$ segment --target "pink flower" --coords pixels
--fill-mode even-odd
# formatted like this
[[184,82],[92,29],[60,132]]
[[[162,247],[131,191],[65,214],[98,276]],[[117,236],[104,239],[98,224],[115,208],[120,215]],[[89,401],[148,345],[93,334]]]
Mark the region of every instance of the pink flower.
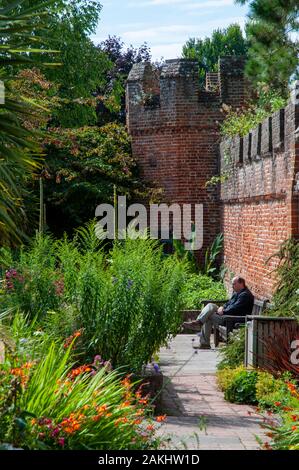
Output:
[[62,447],[64,447],[65,443],[65,439],[63,437],[58,439],[58,444]]
[[56,437],[60,432],[60,430],[57,426],[52,432],[51,435],[52,437]]

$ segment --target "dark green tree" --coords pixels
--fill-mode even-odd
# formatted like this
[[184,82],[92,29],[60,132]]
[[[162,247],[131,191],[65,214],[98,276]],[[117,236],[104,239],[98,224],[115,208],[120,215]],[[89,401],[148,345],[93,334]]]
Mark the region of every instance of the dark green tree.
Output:
[[298,0],[236,0],[236,3],[244,5],[249,2],[249,21],[246,28],[247,33],[250,43],[249,54],[249,58],[247,66],[247,73],[249,77],[256,85],[264,84],[286,95],[290,78],[298,78],[298,63],[299,43],[298,39],[299,23],[299,5]]
[[[47,39],[44,49],[58,50],[61,67],[53,69],[43,68],[43,72],[48,80],[59,86],[58,95],[63,101],[62,105],[53,116],[51,125],[67,127],[80,127],[86,125],[93,125],[97,123],[96,108],[96,102],[91,106],[90,99],[95,95],[98,88],[104,85],[107,72],[113,65],[108,56],[93,44],[89,36],[95,32],[99,21],[102,7],[99,0],[57,0],[51,3],[46,2],[47,18]],[[19,2],[19,9],[20,13],[26,9],[35,7],[38,0],[24,0]],[[45,53],[39,59],[41,65],[57,59],[57,54]],[[10,5],[11,0],[2,0],[4,4]]]
[[241,27],[237,24],[233,24],[225,29],[218,29],[213,32],[211,38],[200,39],[198,38],[190,38],[183,47],[183,58],[198,60],[200,68],[199,77],[201,85],[204,85],[205,81],[205,76],[207,72],[218,72],[218,62],[219,56],[232,55],[247,55],[248,44],[242,33]]

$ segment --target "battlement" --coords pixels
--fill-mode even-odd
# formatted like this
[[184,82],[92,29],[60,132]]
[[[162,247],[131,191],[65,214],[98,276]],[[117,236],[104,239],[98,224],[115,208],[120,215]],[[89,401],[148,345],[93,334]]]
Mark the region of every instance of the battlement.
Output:
[[237,136],[220,142],[221,172],[225,176],[225,180],[221,186],[221,200],[226,201],[240,201],[265,198],[274,200],[284,198],[293,192],[293,177],[295,169],[294,157],[295,151],[296,133],[299,123],[298,105],[291,99],[285,108],[279,110],[265,119],[256,127],[243,137]]
[[[197,61],[186,59],[179,59],[167,60],[160,71],[151,62],[134,64],[127,81],[127,121],[130,132],[140,131],[149,127],[153,128],[167,125],[178,126],[198,126],[199,115],[206,115],[209,123],[209,114],[220,111],[222,101],[236,108],[244,103],[244,59],[239,57],[224,57],[219,60],[219,73],[207,74],[207,89],[201,89],[199,83],[199,66]],[[219,119],[223,119],[220,114]]]
[[221,160],[223,167],[239,166],[261,160],[261,159],[272,155],[277,152],[283,151],[285,146],[285,131],[285,119],[286,109],[280,109],[280,110],[272,114],[256,127],[252,129],[249,133],[242,137],[238,135],[233,138],[227,139],[221,142],[220,146]]

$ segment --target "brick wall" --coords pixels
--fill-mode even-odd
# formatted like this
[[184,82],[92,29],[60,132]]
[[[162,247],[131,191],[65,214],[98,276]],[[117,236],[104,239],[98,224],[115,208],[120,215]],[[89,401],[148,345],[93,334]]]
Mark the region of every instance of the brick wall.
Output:
[[[211,177],[219,173],[219,123],[223,118],[221,111],[221,98],[215,75],[213,77],[213,90],[203,90],[199,88],[197,62],[184,59],[167,60],[159,76],[150,63],[135,64],[129,76],[127,87],[127,124],[132,140],[133,155],[138,161],[144,179],[164,189],[164,200],[168,203],[190,204],[203,203],[204,213],[204,246],[197,256],[202,260],[206,249],[220,231],[220,216],[219,189],[214,187],[206,188],[205,184]],[[223,75],[225,67],[221,65],[221,72],[218,76],[218,86],[220,81],[227,82]],[[230,58],[224,58],[220,64],[226,64],[227,70]],[[230,101],[231,91],[226,89],[226,99]],[[232,99],[236,101],[235,90]],[[240,87],[240,95],[244,96]]]
[[[271,298],[275,287],[275,280],[273,271],[277,265],[277,259],[273,258],[267,263],[268,258],[276,252],[283,241],[292,236],[299,237],[299,228],[298,191],[297,187],[299,155],[295,132],[299,124],[298,115],[298,107],[291,101],[286,108],[275,113],[243,138],[237,137],[221,143],[220,148],[222,173],[227,175],[227,179],[221,186],[222,222],[224,234],[224,262],[232,273],[241,274],[245,277],[250,287],[257,296]],[[229,282],[229,274],[226,281]]]
[[[236,109],[245,103],[247,85],[244,79],[244,59],[240,57],[225,57],[220,59],[218,79],[214,73],[208,75],[205,90],[199,88],[197,63],[186,59],[167,60],[160,73],[149,63],[135,64],[129,76],[127,86],[127,126],[132,139],[133,155],[138,161],[142,177],[164,189],[164,201],[168,203],[191,204],[202,203],[204,207],[204,248],[198,252],[198,259],[203,260],[205,251],[220,231],[224,232],[224,261],[230,272],[244,276],[256,296],[271,298],[275,281],[271,273],[278,263],[274,258],[266,265],[266,260],[277,251],[280,243],[291,236],[299,236],[299,129],[299,99],[294,98],[285,109],[277,112],[243,138],[238,137],[221,143],[219,125],[224,117],[220,107],[224,103]],[[228,178],[220,187],[205,187],[209,178],[227,172]]]

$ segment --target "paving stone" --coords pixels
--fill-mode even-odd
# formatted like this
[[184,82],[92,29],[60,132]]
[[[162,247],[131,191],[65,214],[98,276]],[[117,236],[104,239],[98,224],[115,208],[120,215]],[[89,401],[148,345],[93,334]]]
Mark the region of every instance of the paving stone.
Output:
[[196,339],[195,335],[179,335],[170,343],[169,348],[163,348],[160,352],[160,365],[166,379],[165,384],[169,380],[163,395],[163,404],[167,410],[168,418],[158,431],[161,436],[171,436],[170,441],[167,445],[169,449],[187,448],[193,450],[197,449],[206,450],[223,450],[258,449],[259,445],[255,438],[255,434],[263,438],[263,433],[259,423],[261,419],[255,412],[254,408],[247,405],[231,404],[225,401],[222,392],[218,391],[215,373],[217,364],[219,360],[217,350],[198,351],[195,355],[192,346],[192,337]]

